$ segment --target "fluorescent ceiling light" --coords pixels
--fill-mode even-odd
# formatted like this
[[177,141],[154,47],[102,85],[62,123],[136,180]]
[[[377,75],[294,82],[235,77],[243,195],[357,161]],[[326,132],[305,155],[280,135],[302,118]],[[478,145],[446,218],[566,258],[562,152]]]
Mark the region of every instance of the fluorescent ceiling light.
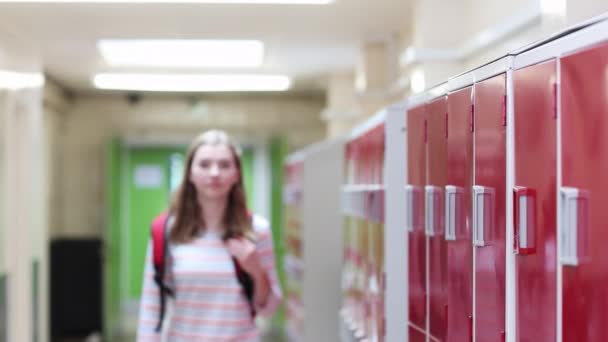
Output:
[[116,73],[114,74],[99,74],[94,77],[93,82],[95,86],[100,89],[144,91],[163,91],[186,92],[219,92],[242,91],[284,91],[290,88],[290,80],[287,76],[279,75],[256,75],[218,74],[214,75],[210,74],[124,74]]
[[325,5],[333,2],[336,0],[0,0],[3,3],[166,3],[170,4],[183,3],[217,4],[277,4],[312,5]]
[[137,66],[160,67],[197,67],[220,68],[252,68],[261,66],[263,62],[264,46],[262,42],[255,40],[100,40],[97,45],[102,55],[108,64],[112,66]]
[[0,70],[0,89],[12,89],[35,88],[42,87],[44,84],[44,76],[40,73],[31,73],[19,72]]

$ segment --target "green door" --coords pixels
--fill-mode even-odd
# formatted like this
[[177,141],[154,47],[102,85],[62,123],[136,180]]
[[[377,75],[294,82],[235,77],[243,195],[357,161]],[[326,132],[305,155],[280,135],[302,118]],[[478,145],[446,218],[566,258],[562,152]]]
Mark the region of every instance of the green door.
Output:
[[126,273],[128,288],[128,299],[138,300],[141,294],[144,265],[146,250],[150,235],[150,224],[154,217],[168,208],[171,194],[170,188],[172,184],[176,184],[176,177],[171,177],[171,170],[182,170],[179,166],[172,165],[172,161],[183,160],[183,149],[171,148],[132,148],[128,150],[127,173],[127,209],[128,213],[126,231],[126,257],[128,268]]

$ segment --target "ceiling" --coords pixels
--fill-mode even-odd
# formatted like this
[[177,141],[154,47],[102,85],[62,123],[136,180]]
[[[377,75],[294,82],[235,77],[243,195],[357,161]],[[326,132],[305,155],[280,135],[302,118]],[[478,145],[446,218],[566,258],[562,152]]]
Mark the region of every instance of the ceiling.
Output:
[[[407,28],[410,14],[410,0],[336,0],[333,4],[323,5],[154,4],[54,4],[0,3],[0,27],[17,33],[24,40],[31,41],[36,50],[40,51],[45,72],[62,86],[77,92],[92,91],[91,76],[97,72],[167,72],[172,70],[163,69],[110,67],[105,64],[96,47],[96,41],[103,38],[110,39],[259,39],[265,43],[265,57],[263,67],[254,71],[261,73],[286,74],[293,77],[295,90],[314,90],[323,88],[325,77],[331,71],[352,70],[357,61],[361,44],[366,40],[381,39],[403,31]],[[213,72],[238,72],[239,70],[213,70]],[[203,69],[186,71],[209,72]]]

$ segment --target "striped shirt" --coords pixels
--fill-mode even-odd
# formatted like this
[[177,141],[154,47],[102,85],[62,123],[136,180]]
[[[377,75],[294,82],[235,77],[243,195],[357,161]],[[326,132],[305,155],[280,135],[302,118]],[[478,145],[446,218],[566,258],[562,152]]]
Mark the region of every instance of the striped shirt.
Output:
[[[198,237],[186,244],[170,244],[167,259],[165,278],[166,284],[174,290],[175,296],[170,317],[166,315],[163,329],[168,342],[236,341],[243,342],[259,342],[259,333],[251,316],[249,304],[237,279],[234,264],[231,256],[223,242],[220,234],[211,232],[202,232]],[[137,342],[161,342],[161,334],[154,331],[159,319],[159,290],[153,279],[154,273],[150,243],[148,249],[141,302],[137,338]],[[258,315],[270,316],[276,309],[282,296],[277,277],[271,232],[267,219],[254,215],[253,225],[257,250],[269,278],[271,291],[265,307],[257,311]]]

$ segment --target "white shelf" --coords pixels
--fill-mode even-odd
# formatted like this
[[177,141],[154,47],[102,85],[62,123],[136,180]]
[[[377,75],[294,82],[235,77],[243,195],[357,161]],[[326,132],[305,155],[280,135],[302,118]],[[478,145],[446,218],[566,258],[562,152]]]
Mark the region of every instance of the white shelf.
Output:
[[345,192],[360,192],[373,191],[377,191],[384,190],[384,184],[347,184],[342,187],[342,191]]

